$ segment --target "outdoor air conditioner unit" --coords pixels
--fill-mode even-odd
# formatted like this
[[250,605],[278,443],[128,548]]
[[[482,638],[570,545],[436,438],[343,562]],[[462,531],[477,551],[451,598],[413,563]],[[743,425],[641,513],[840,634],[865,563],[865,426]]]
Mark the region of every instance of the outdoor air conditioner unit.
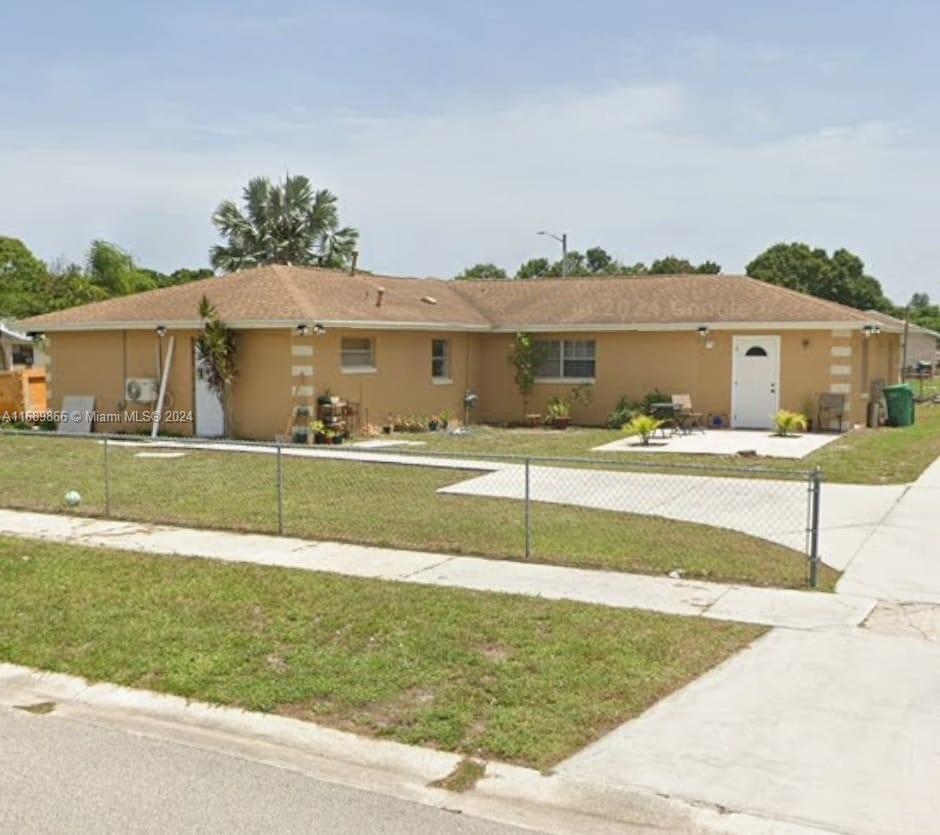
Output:
[[127,378],[125,385],[125,399],[130,402],[135,403],[151,403],[157,400],[158,392],[158,381],[154,378]]

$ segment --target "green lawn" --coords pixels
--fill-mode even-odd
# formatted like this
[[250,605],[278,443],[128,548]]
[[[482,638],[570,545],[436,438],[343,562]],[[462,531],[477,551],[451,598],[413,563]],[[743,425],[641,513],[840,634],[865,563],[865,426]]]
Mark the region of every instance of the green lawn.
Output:
[[[291,458],[283,457],[284,505],[284,533],[296,536],[411,549],[515,559],[524,558],[524,504],[516,500],[438,494],[436,490],[477,475],[472,472],[415,466]],[[803,553],[726,529],[647,516],[536,502],[531,505],[532,559],[539,562],[663,575],[679,569],[685,577],[768,586],[806,588],[808,571]],[[110,454],[110,511],[115,518],[261,532],[277,532],[276,459],[270,454],[190,451],[180,458],[140,458],[140,449],[114,445]],[[62,512],[64,493],[75,488],[84,499],[75,512],[101,516],[105,509],[103,445],[97,440],[0,434],[0,505]],[[789,498],[769,524],[788,518],[796,530],[806,522],[802,485],[788,485]],[[824,566],[818,584],[825,590],[833,589],[838,573]],[[686,489],[709,489],[690,480]]]
[[371,735],[540,768],[547,768],[698,676],[766,631],[760,627],[596,606],[382,582],[292,570],[173,557],[159,557],[0,537],[0,660],[254,710],[274,712]]
[[[877,484],[907,483],[915,480],[940,453],[940,405],[918,404],[916,426],[907,428],[860,429],[847,433],[825,447],[799,460],[760,457],[754,458],[666,453],[618,452],[593,453],[592,448],[624,437],[621,432],[607,429],[575,427],[562,431],[547,429],[507,429],[487,426],[475,427],[472,433],[464,436],[455,436],[444,433],[426,433],[406,438],[427,442],[427,449],[441,452],[541,456],[589,456],[622,461],[640,461],[675,466],[688,464],[730,467],[745,475],[753,469],[789,472],[821,467],[826,481],[844,483]],[[759,477],[767,477],[766,472],[760,472]]]

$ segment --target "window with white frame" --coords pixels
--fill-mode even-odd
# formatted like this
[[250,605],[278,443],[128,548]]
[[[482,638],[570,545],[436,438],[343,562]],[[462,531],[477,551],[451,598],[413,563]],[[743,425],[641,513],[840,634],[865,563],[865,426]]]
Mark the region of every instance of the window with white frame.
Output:
[[13,366],[32,366],[34,361],[34,350],[32,345],[15,343],[11,347],[11,358]]
[[374,340],[369,338],[345,337],[341,341],[341,366],[345,370],[375,369],[374,348]]
[[537,377],[543,379],[564,379],[581,380],[594,379],[596,368],[595,350],[597,345],[594,340],[543,340],[535,343],[543,348],[543,357],[538,367]]
[[450,378],[450,360],[449,341],[441,339],[432,339],[431,364],[432,378],[438,380],[445,380]]

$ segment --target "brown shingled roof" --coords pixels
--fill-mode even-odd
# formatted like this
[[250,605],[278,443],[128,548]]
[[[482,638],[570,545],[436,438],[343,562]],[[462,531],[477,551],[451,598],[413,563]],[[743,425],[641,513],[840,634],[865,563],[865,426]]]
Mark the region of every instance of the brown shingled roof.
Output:
[[267,266],[37,316],[20,323],[28,330],[86,330],[145,327],[161,324],[178,327],[198,325],[198,302],[204,294],[214,303],[222,319],[234,327],[268,326],[278,323],[316,322],[394,327],[495,330],[634,326],[767,323],[855,325],[873,321],[860,311],[743,276],[665,276],[461,281],[388,277],[303,267]]
[[204,294],[215,306],[222,320],[235,326],[262,326],[275,323],[328,322],[374,323],[378,326],[409,324],[418,327],[448,326],[487,329],[490,324],[465,298],[456,292],[451,282],[406,278],[390,278],[313,268],[272,265],[103,301],[42,315],[23,321],[22,326],[31,330],[86,329],[93,330],[97,327],[170,325],[185,326],[198,324],[198,303]]
[[744,276],[675,275],[663,276],[540,279],[531,280],[463,281],[459,290],[498,328],[533,327],[541,326],[695,324],[796,322],[869,322],[870,318],[858,310]]

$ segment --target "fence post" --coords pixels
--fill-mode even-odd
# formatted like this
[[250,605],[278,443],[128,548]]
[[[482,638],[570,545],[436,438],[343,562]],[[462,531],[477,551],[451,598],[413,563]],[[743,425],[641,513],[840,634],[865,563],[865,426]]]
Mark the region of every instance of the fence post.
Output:
[[525,460],[524,475],[525,484],[524,491],[524,505],[525,547],[525,559],[529,561],[531,553],[531,503],[530,480],[530,460],[527,456]]
[[810,586],[816,589],[818,581],[818,566],[820,561],[819,550],[820,508],[821,483],[822,477],[821,468],[817,465],[810,474],[811,527],[810,534]]
[[282,447],[279,443],[276,448],[277,476],[277,530],[279,535],[283,535],[283,478]]
[[111,478],[110,455],[110,445],[108,437],[105,437],[103,443],[104,465],[104,512],[106,517],[110,517],[111,513]]

